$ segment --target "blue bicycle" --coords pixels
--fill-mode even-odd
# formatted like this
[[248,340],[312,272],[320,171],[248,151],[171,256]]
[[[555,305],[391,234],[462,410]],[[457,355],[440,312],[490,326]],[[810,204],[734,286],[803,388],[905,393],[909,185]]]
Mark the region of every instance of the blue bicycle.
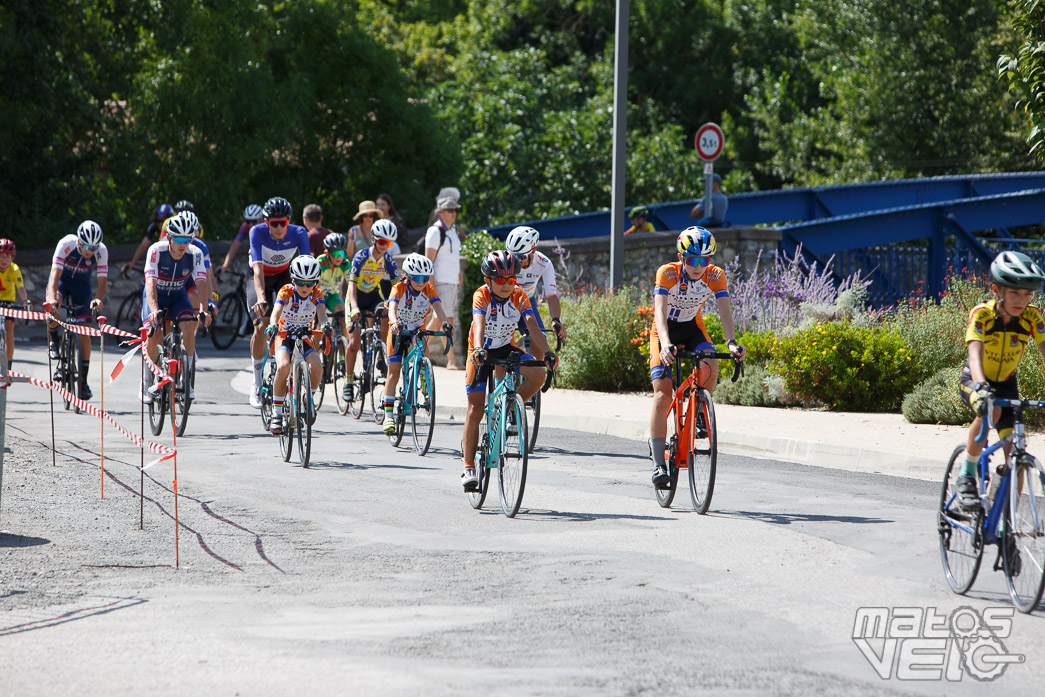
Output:
[[[983,442],[992,426],[993,407],[1012,407],[1016,413],[1012,435],[983,449],[979,462],[981,504],[971,509],[962,505],[957,494],[957,481],[961,473],[961,460],[966,447],[958,446],[950,457],[943,483],[938,518],[941,558],[948,583],[956,594],[964,594],[972,585],[979,570],[985,546],[998,543],[999,553],[993,569],[1004,571],[1014,605],[1023,613],[1032,612],[1037,606],[1045,589],[1045,470],[1037,459],[1027,452],[1023,415],[1025,408],[1045,408],[1045,401],[989,399],[982,430],[975,441]],[[990,455],[1009,444],[1013,445],[1009,457],[991,472]]]
[[[478,485],[477,490],[468,492],[469,502],[475,510],[481,508],[487,494],[491,470],[497,470],[500,504],[504,515],[510,518],[517,514],[522,500],[526,481],[528,454],[527,422],[522,398],[516,391],[522,380],[519,367],[549,367],[544,361],[521,359],[523,353],[513,353],[502,359],[487,359],[482,370],[477,370],[473,385],[478,384],[481,375],[489,375],[488,380],[493,381],[493,367],[505,367],[505,378],[498,381],[487,398],[483,419],[482,433],[475,462]],[[554,378],[554,370],[549,368],[541,392],[548,390]]]
[[403,370],[393,413],[396,423],[396,431],[388,436],[392,446],[399,446],[403,436],[407,417],[411,419],[413,447],[423,457],[429,449],[434,431],[436,402],[435,380],[431,361],[425,355],[426,338],[433,336],[447,336],[445,356],[452,346],[452,334],[442,331],[412,330],[401,330],[396,337],[394,347],[397,354],[404,339],[414,338],[412,347],[403,360]]

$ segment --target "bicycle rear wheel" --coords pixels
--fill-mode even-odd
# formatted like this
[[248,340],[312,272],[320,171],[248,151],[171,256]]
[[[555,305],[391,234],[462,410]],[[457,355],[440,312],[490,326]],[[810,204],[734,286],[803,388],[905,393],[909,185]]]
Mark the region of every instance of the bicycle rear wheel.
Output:
[[489,434],[485,416],[481,427],[482,436],[475,456],[475,468],[478,481],[477,490],[467,492],[470,505],[475,509],[482,509],[488,490],[490,475],[490,470],[487,466],[489,455]]
[[1018,610],[1023,613],[1030,613],[1037,608],[1045,588],[1045,473],[1037,459],[1026,455],[1027,459],[1023,464],[1016,465],[1008,505],[1003,515],[1005,523],[1005,537],[1013,541],[1002,544],[1004,568],[1011,597]]
[[402,440],[405,431],[406,417],[406,407],[405,403],[406,397],[406,376],[404,375],[404,381],[400,386],[393,408],[392,414],[395,421],[395,429],[392,433],[387,434],[390,444],[394,447],[398,447]]
[[527,427],[523,401],[517,393],[513,393],[510,400],[506,405],[501,453],[498,464],[498,484],[500,501],[503,513],[510,518],[516,515],[522,502],[526,480],[528,456],[528,448]]
[[434,431],[435,418],[435,386],[434,375],[431,363],[427,357],[417,362],[417,371],[414,381],[413,401],[411,418],[414,449],[423,456],[428,452]]
[[267,433],[270,429],[271,420],[273,416],[273,386],[276,367],[274,358],[269,357],[266,363],[262,386],[260,392],[260,397],[262,406],[260,411],[264,429]]
[[215,318],[210,329],[210,338],[215,348],[219,350],[227,350],[235,341],[241,328],[246,320],[247,309],[241,296],[235,293],[229,293],[220,298]]
[[531,453],[535,448],[540,421],[541,403],[541,397],[542,393],[538,390],[525,404],[528,420],[529,439],[528,448]]
[[679,450],[676,417],[676,404],[674,401],[667,417],[667,430],[665,444],[665,461],[670,477],[668,489],[654,489],[659,505],[664,508],[669,508],[676,492],[679,472],[678,459]]
[[[693,436],[690,446],[689,475],[691,498],[694,508],[698,514],[706,513],[710,505],[714,490],[717,462],[717,435],[714,406],[711,394],[701,387],[696,396],[694,417],[697,421],[692,430]],[[702,415],[705,429],[698,429]]]
[[[63,335],[61,355],[61,384],[70,395],[79,397],[79,375],[80,363],[78,353],[78,337],[66,329]],[[65,410],[69,410],[74,404],[72,400],[63,397]]]
[[383,402],[384,398],[385,374],[381,368],[386,366],[385,357],[385,346],[376,338],[373,342],[373,352],[371,356],[369,378],[368,378],[372,417],[376,423],[381,424],[384,418]]
[[130,293],[123,299],[117,311],[115,318],[115,324],[118,328],[135,334],[141,325],[141,302],[142,294],[140,290],[139,291]]
[[937,520],[942,565],[949,585],[956,594],[965,594],[974,583],[981,563],[983,552],[983,510],[980,506],[974,511],[967,511],[960,505],[956,484],[961,472],[961,463],[965,450],[965,446],[958,446],[953,452],[948,462],[943,481]]
[[189,397],[189,388],[192,384],[194,376],[185,371],[184,349],[179,345],[172,353],[173,358],[179,361],[179,368],[177,375],[173,376],[175,380],[171,392],[171,423],[177,436],[183,436],[186,429],[188,417],[192,401]]
[[364,354],[359,357],[362,361],[362,366],[360,372],[355,374],[353,399],[350,405],[351,414],[356,419],[360,419],[363,413],[366,397],[369,391],[368,384],[370,368],[367,358],[365,341],[361,346],[360,353]]
[[296,421],[295,425],[299,460],[304,468],[308,467],[310,456],[312,436],[312,424],[315,413],[311,397],[311,380],[308,362],[300,359],[295,366],[296,373],[295,384],[296,396],[295,401]]
[[345,415],[348,411],[349,407],[349,401],[345,400],[343,396],[343,391],[344,387],[347,383],[346,362],[346,357],[348,345],[348,339],[342,336],[336,339],[333,349],[334,351],[334,363],[332,367],[332,386],[338,411],[341,415]]

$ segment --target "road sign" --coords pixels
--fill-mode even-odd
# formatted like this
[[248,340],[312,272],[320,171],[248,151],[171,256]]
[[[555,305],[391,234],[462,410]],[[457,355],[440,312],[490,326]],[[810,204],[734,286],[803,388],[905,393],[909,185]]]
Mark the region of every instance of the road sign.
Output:
[[708,122],[701,126],[696,133],[694,144],[698,154],[704,161],[715,161],[721,154],[724,143],[724,138],[722,130],[717,124]]

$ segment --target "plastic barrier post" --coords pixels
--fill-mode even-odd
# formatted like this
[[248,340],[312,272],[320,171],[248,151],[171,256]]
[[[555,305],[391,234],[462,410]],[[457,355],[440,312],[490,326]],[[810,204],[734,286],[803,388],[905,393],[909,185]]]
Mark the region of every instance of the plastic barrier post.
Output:
[[[100,338],[100,367],[99,369],[101,378],[100,382],[101,386],[101,409],[105,412],[105,368],[104,357],[105,335],[103,332]],[[104,465],[104,440],[105,420],[100,418],[100,477],[101,499],[104,499],[104,478],[105,474]],[[99,315],[98,320],[100,326],[104,326],[106,317]]]

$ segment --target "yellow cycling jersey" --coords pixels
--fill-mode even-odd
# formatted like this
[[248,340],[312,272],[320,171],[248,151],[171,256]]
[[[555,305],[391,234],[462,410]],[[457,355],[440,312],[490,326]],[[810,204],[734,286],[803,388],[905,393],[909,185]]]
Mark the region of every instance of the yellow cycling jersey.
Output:
[[1014,374],[1030,340],[1033,339],[1036,344],[1045,341],[1045,319],[1038,308],[1034,306],[1028,306],[1018,318],[1013,318],[1006,324],[998,312],[996,299],[975,306],[971,311],[966,333],[966,342],[979,341],[984,344],[983,368],[987,379],[992,382],[1003,382]]

